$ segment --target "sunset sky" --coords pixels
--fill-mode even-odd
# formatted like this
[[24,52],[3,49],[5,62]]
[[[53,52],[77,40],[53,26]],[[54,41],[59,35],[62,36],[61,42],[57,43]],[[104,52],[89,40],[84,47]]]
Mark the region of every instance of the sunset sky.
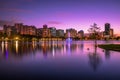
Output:
[[46,24],[51,27],[52,26],[56,27],[57,29],[61,29],[74,28],[78,30],[84,30],[86,33],[91,24],[92,25],[94,22],[97,23],[101,28],[103,32],[104,28],[104,25],[106,22],[111,24],[111,28],[113,28],[115,32],[115,34],[118,34],[120,30],[120,0],[0,0],[0,24],[7,23],[17,22],[21,22],[27,25],[34,25],[37,27],[42,27],[43,24]]

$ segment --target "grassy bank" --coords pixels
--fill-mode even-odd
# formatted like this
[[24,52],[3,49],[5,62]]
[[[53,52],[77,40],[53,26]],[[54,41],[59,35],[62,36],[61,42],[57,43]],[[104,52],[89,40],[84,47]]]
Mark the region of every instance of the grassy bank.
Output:
[[118,51],[120,52],[120,44],[102,44],[97,46],[103,49],[109,50]]

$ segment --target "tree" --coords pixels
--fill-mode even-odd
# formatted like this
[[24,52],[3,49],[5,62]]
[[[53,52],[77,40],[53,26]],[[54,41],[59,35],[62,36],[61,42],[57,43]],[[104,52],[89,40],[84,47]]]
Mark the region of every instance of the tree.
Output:
[[88,30],[88,31],[92,36],[95,41],[95,46],[97,46],[97,35],[98,37],[100,30],[100,26],[99,28],[95,22],[93,25],[91,25],[89,29]]

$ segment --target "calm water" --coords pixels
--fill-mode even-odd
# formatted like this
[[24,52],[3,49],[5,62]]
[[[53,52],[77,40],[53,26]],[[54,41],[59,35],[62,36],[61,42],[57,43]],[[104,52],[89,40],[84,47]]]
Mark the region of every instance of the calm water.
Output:
[[[95,80],[102,79],[108,79],[106,80],[114,79],[112,80],[120,79],[120,52],[111,51],[105,50],[99,48],[95,48],[94,46],[94,42],[92,41],[73,41],[72,43],[68,43],[64,41],[58,41],[60,42],[55,41],[49,42],[43,42],[35,43],[37,42],[21,43],[17,41],[13,43],[7,43],[1,42],[0,45],[0,78],[9,79],[21,79],[21,80],[26,78],[27,79],[52,79],[75,79],[73,80],[80,79],[97,79]],[[99,44],[103,44],[105,43],[109,44],[110,43],[120,43],[120,41],[98,41]]]

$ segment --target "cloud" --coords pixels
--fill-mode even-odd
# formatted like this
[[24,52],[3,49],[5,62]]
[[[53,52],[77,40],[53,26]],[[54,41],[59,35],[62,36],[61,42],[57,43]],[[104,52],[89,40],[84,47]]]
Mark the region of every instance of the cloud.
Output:
[[56,21],[49,21],[48,24],[58,24],[56,25],[61,24],[63,23]]
[[29,10],[22,9],[14,8],[0,8],[0,10],[10,12],[20,12],[31,13],[33,11]]
[[4,27],[2,26],[7,24],[8,25],[13,25],[15,23],[11,21],[0,20],[0,27]]

